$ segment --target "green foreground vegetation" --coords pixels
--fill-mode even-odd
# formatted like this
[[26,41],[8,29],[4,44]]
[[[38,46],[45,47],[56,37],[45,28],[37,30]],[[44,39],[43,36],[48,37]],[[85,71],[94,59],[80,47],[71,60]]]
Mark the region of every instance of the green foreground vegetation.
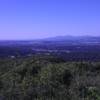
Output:
[[100,63],[98,62],[93,63],[87,62],[66,62],[60,59],[52,57],[44,56],[40,57],[38,56],[34,56],[34,57],[19,59],[0,59],[0,100],[100,100]]

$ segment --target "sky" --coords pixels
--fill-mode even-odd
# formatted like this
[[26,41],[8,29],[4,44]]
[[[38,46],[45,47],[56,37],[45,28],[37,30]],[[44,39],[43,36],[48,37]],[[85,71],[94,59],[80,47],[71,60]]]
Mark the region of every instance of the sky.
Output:
[[74,36],[81,35],[87,35],[100,36],[100,0],[0,0],[0,40],[7,39],[32,39],[49,37],[67,35],[76,35]]

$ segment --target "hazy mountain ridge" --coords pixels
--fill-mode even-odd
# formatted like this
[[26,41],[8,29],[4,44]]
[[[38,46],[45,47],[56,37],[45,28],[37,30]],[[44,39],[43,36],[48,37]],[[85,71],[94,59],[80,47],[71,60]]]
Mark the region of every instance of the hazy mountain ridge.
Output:
[[92,41],[90,42],[95,41],[93,42],[97,41],[100,42],[100,36],[55,36],[57,37],[52,37],[44,39],[44,40],[51,41],[77,41],[75,42],[80,41]]
[[16,44],[20,45],[19,44],[25,45],[23,44],[28,44],[41,43],[57,42],[70,42],[68,43],[72,42],[76,43],[74,42],[79,43],[85,42],[83,43],[87,42],[85,43],[91,43],[89,42],[94,43],[100,43],[100,36],[57,36],[55,37],[51,37],[42,39],[28,40],[2,40],[0,41],[0,45],[5,45],[10,44],[8,45]]

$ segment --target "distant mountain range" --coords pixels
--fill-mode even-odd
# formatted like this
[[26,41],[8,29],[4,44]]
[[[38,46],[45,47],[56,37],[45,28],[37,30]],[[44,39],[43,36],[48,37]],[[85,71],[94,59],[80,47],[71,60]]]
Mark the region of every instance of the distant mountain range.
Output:
[[100,37],[98,36],[55,36],[57,37],[52,37],[44,39],[44,40],[53,41],[64,41],[73,40],[71,41],[75,40],[88,41],[100,41]]
[[100,37],[94,36],[55,36],[57,37],[52,37],[43,39],[31,40],[23,40],[17,41],[19,40],[15,40],[3,41],[5,40],[1,41],[0,40],[0,45],[13,45],[14,44],[19,45],[19,44],[23,45],[28,44],[26,45],[31,44],[31,45],[34,44],[43,44],[47,43],[45,44],[50,43],[56,43],[54,44],[59,43],[63,44],[64,42],[64,44],[67,43],[71,44],[69,43],[83,44],[83,43],[88,44],[100,44]]
[[58,37],[53,37],[40,40],[40,41],[44,41],[45,43],[50,42],[52,42],[55,43],[53,42],[58,43],[68,43],[81,44],[100,44],[100,37],[94,36],[56,36]]

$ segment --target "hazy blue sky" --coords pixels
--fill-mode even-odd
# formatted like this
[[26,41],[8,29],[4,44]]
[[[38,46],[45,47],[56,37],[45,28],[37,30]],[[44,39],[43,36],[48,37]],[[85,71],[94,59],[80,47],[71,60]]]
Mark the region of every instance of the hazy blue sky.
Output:
[[50,36],[63,35],[100,35],[100,0],[0,0],[0,39],[28,39],[41,38]]

